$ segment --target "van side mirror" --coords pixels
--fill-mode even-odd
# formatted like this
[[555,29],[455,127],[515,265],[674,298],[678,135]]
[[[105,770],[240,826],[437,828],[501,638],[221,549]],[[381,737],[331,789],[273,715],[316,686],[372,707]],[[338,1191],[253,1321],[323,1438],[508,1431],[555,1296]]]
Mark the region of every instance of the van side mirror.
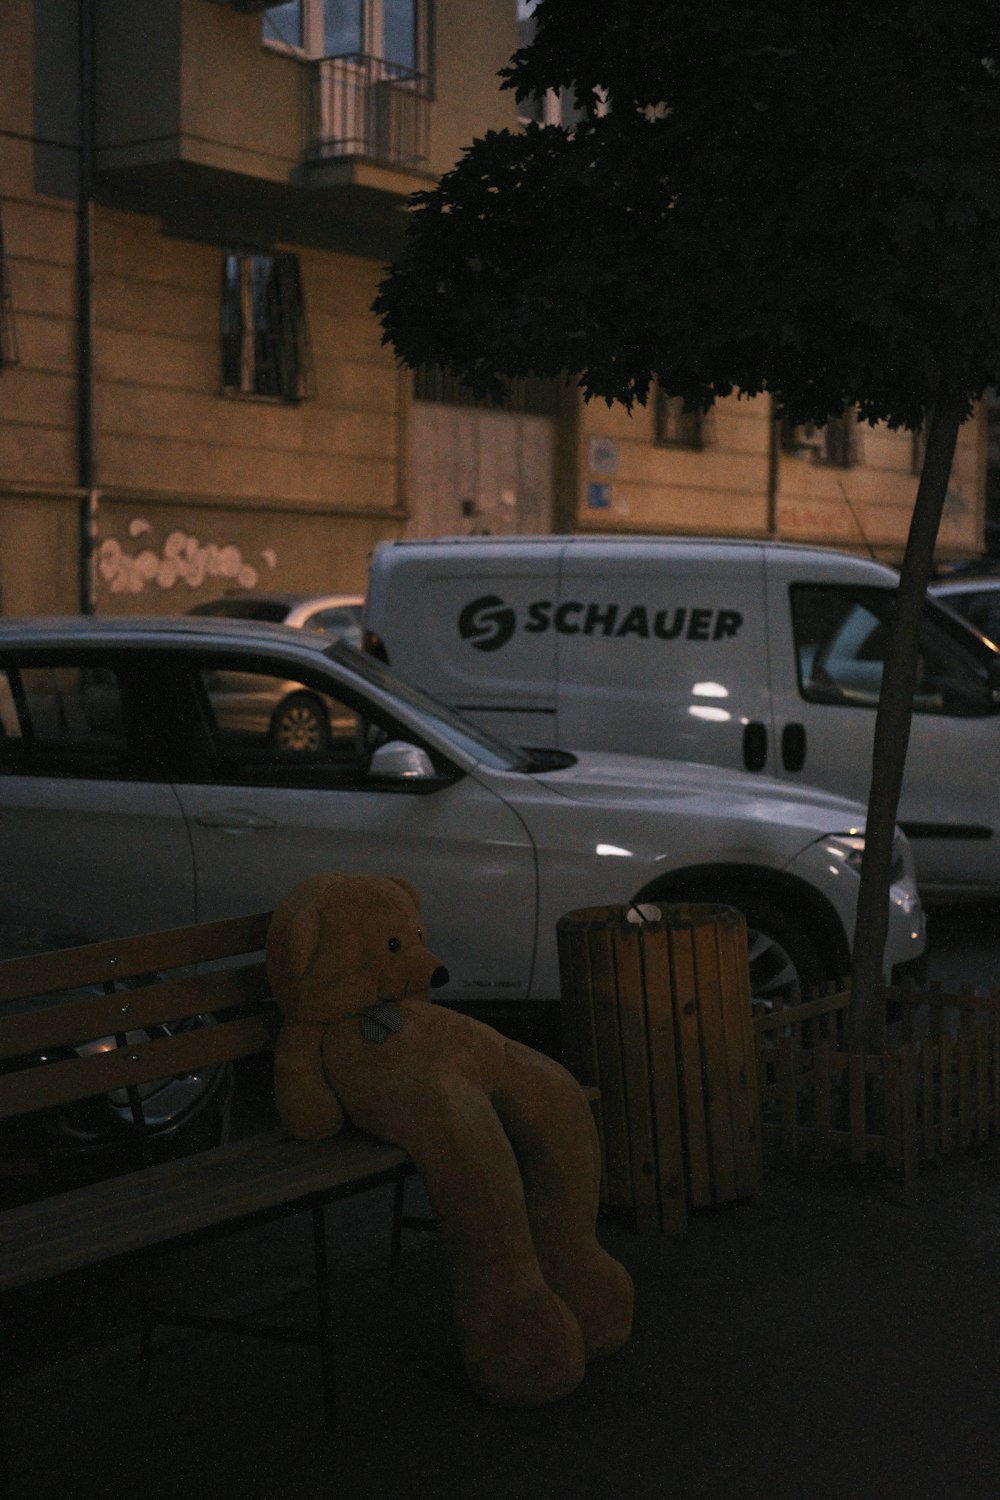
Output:
[[437,773],[427,752],[416,746],[400,740],[391,740],[378,747],[372,756],[368,770],[368,779],[381,781],[417,780],[434,779]]

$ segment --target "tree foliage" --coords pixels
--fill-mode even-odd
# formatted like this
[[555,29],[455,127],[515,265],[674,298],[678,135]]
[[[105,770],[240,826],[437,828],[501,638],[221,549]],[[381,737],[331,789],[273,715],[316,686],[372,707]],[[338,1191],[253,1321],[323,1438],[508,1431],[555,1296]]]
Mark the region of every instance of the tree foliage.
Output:
[[534,42],[515,55],[502,80],[522,98],[559,88],[576,101],[575,126],[490,133],[475,141],[434,189],[416,198],[403,257],[383,281],[374,308],[403,363],[443,365],[484,394],[527,372],[575,378],[587,397],[644,402],[654,381],[692,407],[707,408],[718,396],[770,394],[791,422],[823,421],[851,405],[863,419],[916,429],[929,418],[927,450],[897,592],[877,720],[852,976],[852,1034],[865,1045],[876,1041],[893,837],[916,681],[917,633],[959,426],[985,388],[1000,383],[1000,0],[616,0],[539,0]]
[[403,258],[383,283],[376,308],[403,362],[444,364],[483,391],[526,371],[577,376],[586,394],[619,401],[645,400],[652,378],[696,406],[732,392],[772,392],[794,421],[816,420],[856,403],[863,418],[916,427],[941,387],[976,396],[993,380],[1000,361],[1000,76],[990,60],[999,54],[1000,6],[990,0],[900,0],[890,5],[861,0],[660,0],[540,0],[534,43],[514,57],[503,81],[522,97],[558,87],[574,97],[581,117],[571,132],[554,127],[490,133],[474,141],[436,188],[418,197]]

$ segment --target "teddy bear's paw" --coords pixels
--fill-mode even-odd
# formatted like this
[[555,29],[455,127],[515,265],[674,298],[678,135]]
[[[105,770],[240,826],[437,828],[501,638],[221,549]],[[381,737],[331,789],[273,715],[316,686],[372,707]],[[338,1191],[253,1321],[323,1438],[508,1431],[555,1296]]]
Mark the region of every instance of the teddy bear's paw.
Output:
[[513,1407],[536,1407],[568,1395],[584,1378],[586,1357],[580,1326],[566,1304],[546,1287],[526,1289],[518,1294],[495,1300],[490,1308],[468,1314],[459,1323],[459,1340],[468,1377],[479,1397],[492,1404]]
[[595,1245],[593,1253],[583,1261],[579,1261],[559,1280],[558,1291],[572,1309],[581,1329],[587,1359],[591,1360],[611,1355],[623,1347],[631,1334],[634,1294],[632,1279],[623,1265],[605,1252],[600,1246]]

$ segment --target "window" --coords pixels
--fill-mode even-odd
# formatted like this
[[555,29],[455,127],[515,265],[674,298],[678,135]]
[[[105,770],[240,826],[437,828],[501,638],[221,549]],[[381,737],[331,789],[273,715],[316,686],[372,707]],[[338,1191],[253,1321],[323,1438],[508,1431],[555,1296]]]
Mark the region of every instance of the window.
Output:
[[358,714],[326,693],[266,671],[221,670],[207,669],[200,672],[198,692],[211,733],[214,759],[220,779],[249,784],[300,784],[314,774],[329,780],[331,773],[349,777],[359,775],[363,767],[357,748]]
[[295,51],[311,61],[310,140],[307,153],[310,159],[359,158],[406,169],[421,168],[427,161],[429,149],[429,80],[431,72],[430,0],[292,0],[268,8],[262,17],[263,39],[271,45]]
[[[560,126],[574,123],[576,112],[574,108],[572,91],[550,89],[542,96],[530,97],[517,101],[518,120],[521,125],[533,123],[545,126]],[[530,44],[535,34],[536,26],[534,16],[537,0],[516,0],[516,19],[518,48],[523,48]]]
[[290,254],[272,255],[233,253],[224,257],[222,300],[222,386],[227,394],[267,397],[293,402],[313,394],[312,369],[298,258]]
[[956,595],[945,595],[943,602],[957,610],[984,635],[995,642],[1000,642],[1000,590],[986,588],[981,591],[971,591]]
[[301,51],[313,58],[365,56],[378,59],[397,68],[417,72],[429,72],[428,44],[428,8],[426,0],[288,0],[267,9],[262,17],[262,35],[266,42]]
[[781,424],[781,448],[786,454],[818,464],[834,467],[849,468],[861,462],[860,439],[856,414],[852,407],[832,416],[821,426],[811,423],[794,426],[784,418]]
[[10,668],[0,673],[0,770],[25,775],[113,778],[127,775],[130,748],[124,725],[122,688],[118,676],[108,668],[68,664]]
[[[186,760],[182,772],[171,779],[191,783],[312,790],[427,793],[454,779],[454,769],[408,727],[401,726],[388,708],[372,704],[364,694],[307,670],[305,679],[289,679],[281,661],[214,653],[179,669],[176,715],[185,735]],[[371,775],[373,753],[389,741],[399,739],[425,749],[439,776],[414,778],[402,773]],[[454,742],[468,747],[473,736],[478,756],[489,764],[493,742],[463,724]],[[374,659],[358,656],[350,666],[377,686],[383,682],[384,671]],[[413,688],[400,692],[401,701],[415,694],[414,703],[423,706],[423,697]],[[327,649],[331,656],[341,647],[332,643]],[[440,707],[441,725],[449,713]]]
[[264,13],[262,24],[263,37],[265,41],[296,49],[304,49],[304,35],[302,5],[302,0],[285,0],[287,2],[270,6]]
[[[810,702],[875,709],[878,705],[894,592],[882,589],[795,585],[791,591],[792,619],[802,697]],[[929,608],[921,625],[919,667],[913,706],[915,712],[972,717],[993,713],[986,662],[979,663],[959,636],[959,628],[951,629],[943,613]]]
[[656,386],[653,411],[654,427],[654,440],[658,445],[701,449],[706,445],[706,416],[699,410],[685,411],[683,398],[668,396],[661,387]]

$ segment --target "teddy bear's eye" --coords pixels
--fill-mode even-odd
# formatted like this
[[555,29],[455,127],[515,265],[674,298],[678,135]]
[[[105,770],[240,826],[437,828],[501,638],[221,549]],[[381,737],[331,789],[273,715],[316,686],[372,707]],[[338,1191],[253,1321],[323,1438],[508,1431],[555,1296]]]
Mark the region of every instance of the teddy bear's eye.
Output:
[[388,941],[388,947],[390,952],[396,952],[400,950],[401,944],[399,937],[391,937]]

